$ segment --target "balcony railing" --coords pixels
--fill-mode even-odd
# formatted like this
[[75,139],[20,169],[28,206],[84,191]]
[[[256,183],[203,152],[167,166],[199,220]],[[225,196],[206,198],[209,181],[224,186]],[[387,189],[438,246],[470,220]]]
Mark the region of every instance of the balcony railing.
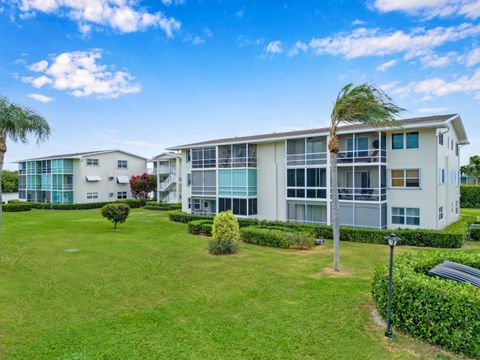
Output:
[[362,188],[358,187],[354,188],[350,187],[339,187],[338,190],[339,200],[346,200],[369,201],[382,201],[386,200],[386,194],[387,188]]
[[172,167],[163,165],[162,165],[158,167],[158,171],[157,172],[161,174],[170,174],[172,171],[173,170]]
[[192,186],[192,195],[216,195],[216,186]]
[[162,182],[159,183],[159,190],[162,191],[166,189],[172,184],[174,183],[175,178],[173,175],[169,175],[169,176],[165,178]]
[[216,167],[216,159],[214,158],[208,158],[206,159],[198,159],[196,160],[192,159],[192,168],[212,168]]
[[218,160],[218,164],[220,168],[233,168],[252,167],[256,167],[257,165],[257,158],[255,157],[225,157],[223,158],[219,158]]
[[386,150],[382,149],[365,149],[363,150],[355,150],[339,151],[337,159],[337,163],[354,163],[352,162],[359,163],[386,163]]
[[286,155],[287,161],[287,166],[291,166],[314,165],[325,165],[327,162],[327,152],[318,152],[316,153],[302,153],[288,154]]

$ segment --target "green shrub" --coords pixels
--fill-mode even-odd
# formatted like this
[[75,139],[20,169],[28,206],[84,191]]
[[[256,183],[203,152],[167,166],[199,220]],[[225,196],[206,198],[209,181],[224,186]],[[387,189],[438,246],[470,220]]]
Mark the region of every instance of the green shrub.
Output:
[[[466,239],[466,230],[458,231],[453,229],[447,230],[402,229],[393,230],[351,227],[341,227],[340,236],[340,240],[356,242],[369,243],[385,244],[385,237],[394,231],[402,239],[399,245],[403,245],[423,247],[450,248],[457,248],[462,247]],[[268,226],[279,226],[286,227],[293,230],[304,230],[309,229],[313,232],[313,236],[317,238],[332,239],[333,237],[331,226],[325,225],[316,225],[292,223],[279,221],[265,221],[249,218],[238,218],[240,228],[259,225],[263,227]],[[189,214],[179,211],[169,212],[170,220],[178,222],[187,223],[194,220],[212,220],[213,216]]]
[[22,202],[18,199],[12,199],[7,202],[9,204],[19,203]]
[[247,243],[273,247],[304,249],[309,249],[315,246],[315,239],[314,232],[306,227],[299,227],[281,226],[276,224],[274,225],[256,225],[240,229],[241,240]]
[[129,215],[130,210],[130,206],[125,203],[110,203],[112,204],[107,204],[102,207],[101,212],[102,216],[109,220],[114,224],[114,229],[116,229],[118,224],[124,223],[127,219]]
[[[396,258],[393,279],[392,316],[392,325],[399,329],[456,352],[475,358],[480,358],[480,290],[470,284],[463,284],[453,281],[429,276],[427,271],[446,260],[457,262],[480,269],[480,255],[475,253],[457,252],[428,252],[406,253]],[[382,316],[386,316],[388,290],[388,264],[376,269],[372,284],[372,294],[378,310]]]
[[[195,220],[188,223],[188,229],[189,233],[194,234],[201,234],[209,236],[211,236],[211,231],[213,223],[213,221],[211,220]],[[204,228],[204,225],[211,225],[209,226],[205,226]]]
[[470,227],[469,230],[469,236],[470,240],[480,241],[480,227]]
[[144,208],[150,210],[170,211],[179,210],[181,209],[181,204],[177,203],[161,203],[150,201],[151,202],[147,202]]
[[102,207],[108,204],[113,204],[117,203],[126,204],[131,208],[139,208],[145,206],[145,201],[141,200],[129,199],[124,200],[119,200],[112,202],[94,202],[88,203],[66,204],[55,204],[35,202],[29,202],[32,208],[38,209],[49,210],[78,210],[97,209]]
[[239,224],[237,219],[230,210],[226,212],[221,212],[216,215],[213,222],[212,231],[212,239],[209,243],[209,252],[216,255],[223,254],[230,254],[238,251],[238,243],[240,236]]
[[13,203],[9,202],[8,204],[1,204],[2,210],[4,212],[19,212],[30,211],[32,208],[30,204],[25,202],[17,202]]
[[463,185],[461,186],[460,187],[460,207],[463,208],[480,208],[480,186],[472,185]]

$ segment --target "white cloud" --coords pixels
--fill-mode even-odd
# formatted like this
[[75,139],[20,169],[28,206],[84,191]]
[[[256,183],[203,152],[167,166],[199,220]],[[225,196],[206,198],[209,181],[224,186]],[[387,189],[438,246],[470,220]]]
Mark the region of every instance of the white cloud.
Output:
[[290,49],[287,55],[287,56],[292,57],[297,55],[301,52],[305,52],[308,51],[308,46],[306,43],[299,41],[297,41],[294,46],[294,47]]
[[374,6],[378,11],[383,12],[401,11],[411,15],[419,15],[427,18],[440,17],[445,17],[457,15],[473,19],[480,17],[480,0],[375,0]]
[[161,0],[161,1],[165,6],[176,5],[180,5],[185,4],[186,0]]
[[36,12],[40,12],[60,16],[65,16],[77,22],[80,31],[85,34],[91,31],[93,25],[109,27],[119,32],[126,33],[140,31],[150,27],[159,27],[166,33],[168,37],[172,37],[174,32],[178,30],[181,26],[180,22],[172,17],[168,18],[162,12],[150,13],[143,8],[138,8],[136,0],[20,0],[14,4],[19,4],[19,8],[21,12],[20,17],[23,18],[33,16]]
[[238,47],[242,48],[244,47],[253,46],[251,45],[257,46],[262,45],[265,41],[265,39],[263,38],[251,39],[247,36],[243,35],[241,35],[237,37],[236,41],[238,45]]
[[429,54],[435,48],[449,42],[453,42],[480,34],[480,25],[474,25],[466,23],[457,26],[445,27],[438,27],[427,30],[423,28],[412,29],[408,34],[401,30],[390,32],[382,32],[378,29],[372,29],[360,28],[356,29],[349,34],[343,34],[322,38],[314,38],[310,41],[309,46],[315,54],[319,55],[328,54],[338,56],[343,56],[348,59],[366,56],[383,56],[398,53],[404,53],[406,59]]
[[418,113],[434,113],[438,114],[440,113],[444,113],[448,111],[448,108],[446,107],[435,107],[433,108],[422,108],[417,110]]
[[53,99],[52,97],[51,97],[36,93],[30,93],[32,94],[28,94],[28,97],[40,102],[44,103],[48,103],[54,100]]
[[205,40],[198,36],[195,36],[192,41],[193,46],[194,45],[198,45],[206,42],[205,41]]
[[84,97],[93,96],[99,98],[115,98],[121,95],[126,94],[137,93],[141,91],[141,86],[134,82],[134,78],[127,71],[113,71],[113,66],[101,65],[96,62],[101,58],[101,54],[99,50],[94,50],[90,51],[83,51],[65,52],[53,58],[50,64],[45,60],[33,64],[27,67],[43,74],[37,77],[23,77],[22,81],[30,83],[33,87],[40,88],[47,85],[57,90],[69,91],[70,94],[76,97]]
[[355,19],[355,20],[351,22],[351,25],[357,26],[358,25],[362,25],[366,23],[366,22],[359,19]]
[[268,43],[265,49],[265,53],[270,54],[279,54],[283,52],[282,46],[282,42],[278,40]]
[[478,48],[473,50],[467,54],[466,65],[469,66],[469,67],[477,64],[480,63],[480,48]]
[[455,61],[458,62],[462,61],[462,58],[455,52],[450,52],[446,54],[441,56],[437,54],[433,53],[423,56],[420,59],[425,67],[437,68],[444,67],[450,64]]
[[395,60],[390,60],[383,63],[376,67],[376,70],[382,72],[386,71],[389,68],[395,65],[398,62]]
[[244,15],[244,11],[243,9],[238,11],[235,13],[235,16],[238,18],[242,18]]

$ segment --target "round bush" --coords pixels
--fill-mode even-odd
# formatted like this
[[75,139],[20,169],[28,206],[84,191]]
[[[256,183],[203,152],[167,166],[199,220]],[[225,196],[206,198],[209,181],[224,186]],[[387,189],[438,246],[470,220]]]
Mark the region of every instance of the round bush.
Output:
[[216,255],[221,254],[230,254],[238,251],[238,243],[240,236],[239,224],[237,219],[230,210],[226,212],[221,212],[216,215],[213,222],[212,231],[212,239],[209,243],[209,252]]
[[[392,316],[392,324],[397,328],[433,343],[474,358],[480,358],[480,289],[470,284],[463,284],[450,280],[429,276],[427,271],[446,260],[449,260],[480,269],[480,254],[451,251],[449,252],[427,252],[409,253],[398,256],[395,260],[393,279]],[[376,269],[373,279],[372,288],[372,295],[380,314],[386,317],[388,292],[388,264]]]
[[110,221],[114,224],[114,229],[116,229],[118,224],[124,223],[127,219],[129,215],[130,211],[130,206],[125,203],[112,203],[103,206],[101,210],[101,215]]

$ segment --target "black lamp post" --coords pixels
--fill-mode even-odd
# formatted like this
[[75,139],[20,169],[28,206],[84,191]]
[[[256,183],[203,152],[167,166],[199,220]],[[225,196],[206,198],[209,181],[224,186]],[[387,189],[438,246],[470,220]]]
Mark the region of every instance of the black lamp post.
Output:
[[385,336],[392,340],[391,317],[391,313],[392,291],[392,283],[393,265],[394,247],[397,245],[399,238],[393,233],[385,237],[390,247],[390,257],[389,280],[388,298],[387,315],[387,327],[385,332]]

